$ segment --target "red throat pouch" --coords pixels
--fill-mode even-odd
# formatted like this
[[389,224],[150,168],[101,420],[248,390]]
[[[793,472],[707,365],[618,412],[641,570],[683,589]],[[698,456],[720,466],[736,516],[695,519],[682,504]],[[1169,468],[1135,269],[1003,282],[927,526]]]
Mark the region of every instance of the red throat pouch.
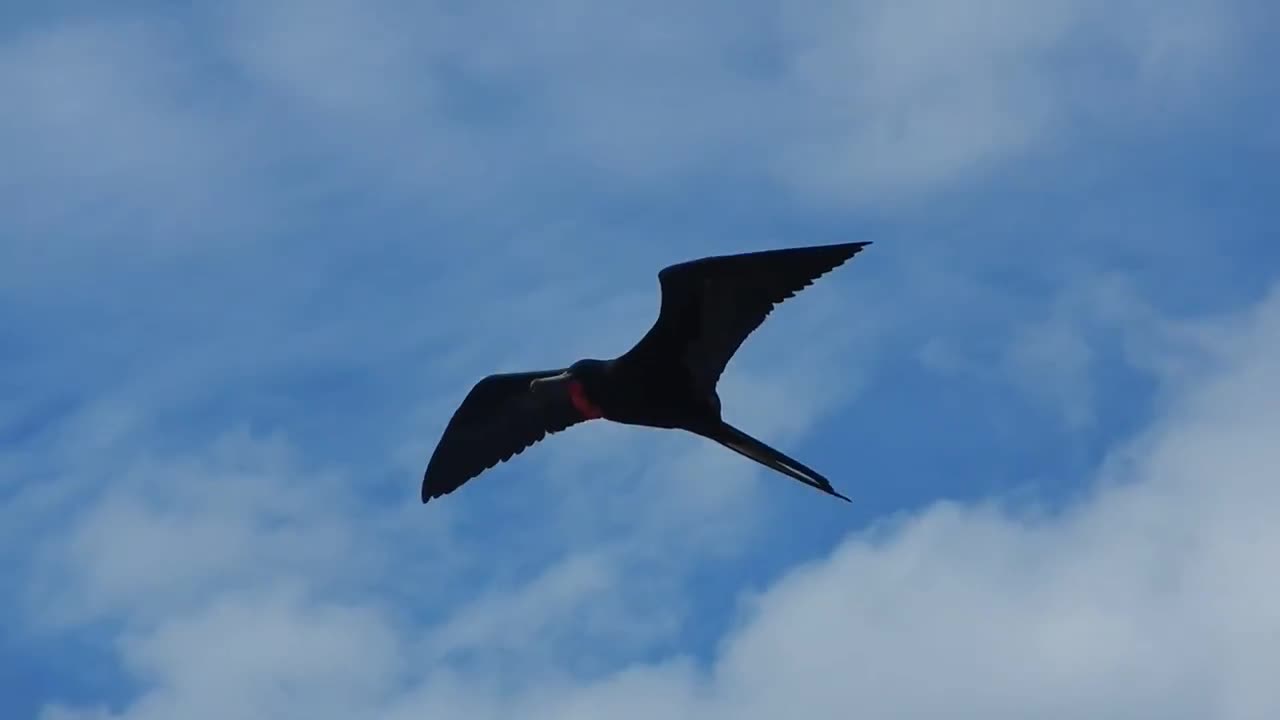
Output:
[[570,398],[573,405],[584,418],[589,419],[595,419],[603,417],[601,410],[587,397],[584,387],[579,380],[571,380],[568,385]]

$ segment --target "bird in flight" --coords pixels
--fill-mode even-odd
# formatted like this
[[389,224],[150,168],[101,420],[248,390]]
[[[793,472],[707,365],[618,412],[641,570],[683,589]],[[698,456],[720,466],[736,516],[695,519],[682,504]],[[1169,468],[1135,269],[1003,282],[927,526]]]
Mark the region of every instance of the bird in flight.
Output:
[[778,305],[857,254],[871,242],[855,242],[706,257],[669,266],[658,272],[661,300],[658,318],[645,335],[625,353],[610,360],[582,359],[565,368],[488,375],[475,384],[450,419],[424,473],[421,489],[423,503],[450,493],[488,469],[515,456],[549,435],[597,418],[629,425],[682,430],[708,438],[795,480],[849,502],[824,476],[722,420],[717,384],[728,362],[746,339]]

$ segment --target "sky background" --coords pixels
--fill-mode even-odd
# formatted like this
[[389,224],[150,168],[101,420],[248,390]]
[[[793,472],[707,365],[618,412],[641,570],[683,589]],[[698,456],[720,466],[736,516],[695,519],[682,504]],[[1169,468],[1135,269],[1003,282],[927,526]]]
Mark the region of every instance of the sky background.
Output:
[[[49,720],[252,718],[956,718],[1272,718],[1280,716],[1280,578],[1280,232],[1279,9],[1264,0],[941,0],[471,3],[350,0],[90,3],[70,1],[0,5],[0,621],[0,716]],[[589,423],[555,437],[427,507],[417,500],[421,472],[452,410],[480,376],[619,354],[646,331],[658,308],[657,269],[701,255],[856,240],[875,245],[777,310],[731,363],[720,388],[727,419],[825,473],[854,503],[840,503],[692,436]]]

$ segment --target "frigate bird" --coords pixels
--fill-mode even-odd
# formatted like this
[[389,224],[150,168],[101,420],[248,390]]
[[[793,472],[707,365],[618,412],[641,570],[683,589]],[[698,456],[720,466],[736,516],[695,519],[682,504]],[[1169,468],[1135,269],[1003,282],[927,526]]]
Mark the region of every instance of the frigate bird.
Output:
[[671,265],[658,272],[661,297],[658,317],[646,334],[625,353],[612,359],[580,359],[567,367],[525,372],[491,374],[474,385],[448,422],[424,473],[420,492],[423,503],[450,493],[488,469],[515,456],[549,435],[597,418],[629,425],[682,430],[708,438],[791,478],[849,502],[824,476],[722,420],[717,384],[727,364],[746,339],[778,305],[857,254],[871,242],[854,242],[711,256]]

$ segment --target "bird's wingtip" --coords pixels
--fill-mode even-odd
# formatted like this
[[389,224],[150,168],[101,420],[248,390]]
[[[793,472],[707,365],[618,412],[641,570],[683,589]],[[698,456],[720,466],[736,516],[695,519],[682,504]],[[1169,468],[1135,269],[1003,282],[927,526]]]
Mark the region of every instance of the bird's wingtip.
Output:
[[851,257],[860,253],[873,244],[873,241],[851,241],[828,246],[834,250],[838,250]]

